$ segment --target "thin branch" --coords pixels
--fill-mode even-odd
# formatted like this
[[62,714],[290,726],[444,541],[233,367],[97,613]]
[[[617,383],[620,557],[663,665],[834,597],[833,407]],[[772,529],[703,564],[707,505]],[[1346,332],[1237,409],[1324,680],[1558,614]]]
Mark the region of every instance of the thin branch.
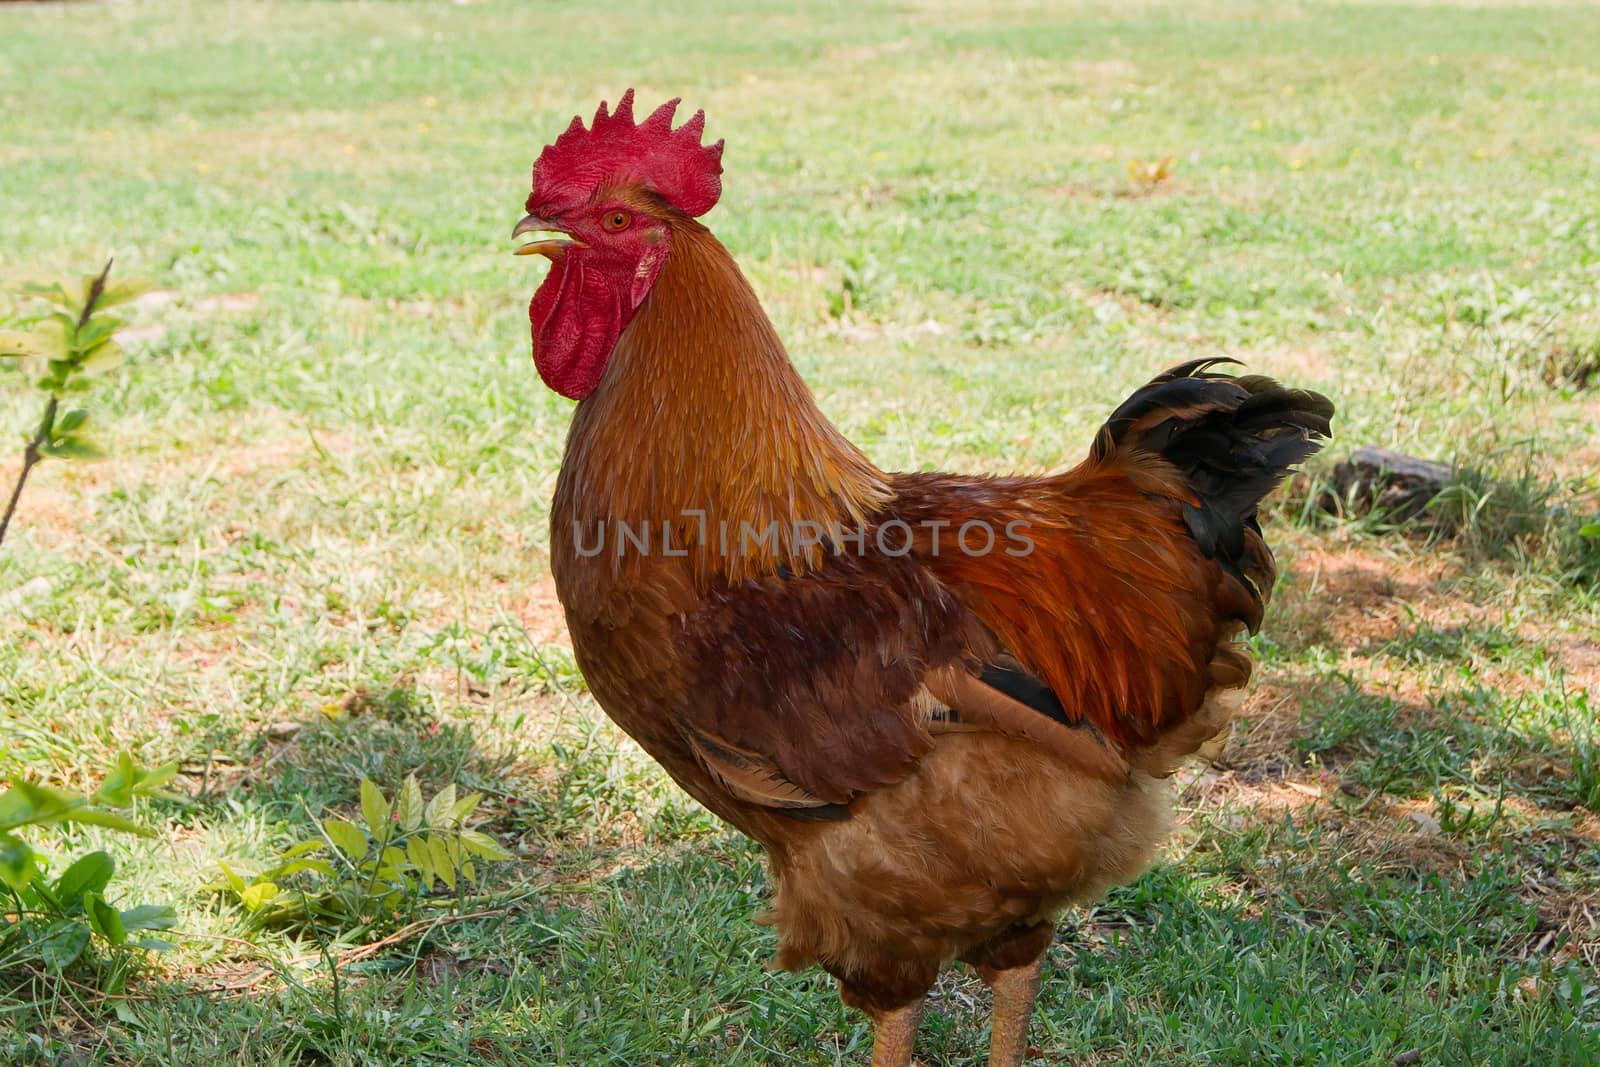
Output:
[[114,261],[114,257],[109,257],[105,266],[99,276],[95,278],[91,285],[85,304],[77,323],[77,329],[81,330],[88,322],[99,300],[103,294],[108,277]]
[[[41,448],[47,443],[59,405],[59,398],[52,393],[34,436],[25,448],[22,467],[10,496],[4,515],[0,517],[0,544],[4,543],[4,538],[31,470],[44,458]],[[88,322],[104,291],[107,279],[113,263],[113,258],[109,258],[101,273],[92,283],[84,306],[78,319],[76,330],[81,331]]]
[[5,535],[31,470],[44,458],[41,449],[53,427],[60,400],[52,394],[47,404],[44,414],[34,435],[25,448],[22,466],[10,496],[4,515],[0,517],[0,545],[4,542]]

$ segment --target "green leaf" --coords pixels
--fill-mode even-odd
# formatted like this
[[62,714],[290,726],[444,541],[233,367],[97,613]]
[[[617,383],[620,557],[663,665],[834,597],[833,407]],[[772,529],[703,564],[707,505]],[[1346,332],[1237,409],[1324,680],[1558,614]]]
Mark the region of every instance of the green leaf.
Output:
[[104,826],[150,837],[151,832],[118,815],[88,806],[87,798],[75,793],[18,779],[7,792],[0,796],[0,831],[27,824],[44,825],[63,821]]
[[82,807],[73,810],[62,816],[65,821],[82,824],[103,826],[146,837],[154,836],[153,832],[119,815],[97,808]]
[[12,788],[0,794],[0,830],[23,826],[33,821],[33,805],[19,790]]
[[96,798],[99,802],[121,807],[131,804],[133,795],[133,788],[138,776],[138,771],[129,752],[125,750],[118,754],[115,767],[106,777],[95,794]]
[[150,279],[138,277],[108,280],[96,305],[97,309],[112,307],[136,299],[153,288],[153,283]]
[[31,331],[3,330],[0,334],[0,357],[12,357],[35,356],[40,354],[39,342]]
[[434,867],[442,881],[452,890],[456,889],[457,857],[451,855],[450,850],[444,838],[438,836],[430,835],[426,841],[432,857]]
[[86,803],[84,798],[72,792],[22,780],[15,780],[6,794],[0,796],[0,831],[25,824],[40,825],[61,821],[69,811]]
[[435,876],[438,872],[434,870],[432,857],[426,841],[420,836],[413,836],[407,841],[406,854],[412,866],[416,869],[422,889],[426,891],[430,889]]
[[1600,538],[1600,522],[1588,524],[1580,528],[1578,532],[1580,536],[1589,539],[1593,539]]
[[105,458],[106,453],[91,441],[75,436],[64,436],[39,446],[39,452],[43,455],[55,458],[85,460],[96,460]]
[[284,850],[280,858],[283,861],[291,860],[326,847],[326,842],[319,838],[314,838],[301,841]]
[[70,903],[77,902],[84,893],[102,893],[115,873],[115,863],[109,854],[103,851],[94,851],[78,859],[65,870],[55,883],[55,893],[62,901]]
[[223,873],[229,886],[237,893],[241,895],[246,891],[247,887],[242,878],[230,867],[225,862],[218,860],[217,864]]
[[71,434],[83,426],[87,420],[89,414],[81,408],[72,410],[64,414],[56,421],[54,429],[58,434]]
[[400,848],[393,846],[383,848],[379,861],[382,866],[398,870],[404,868],[408,862],[406,855]]
[[41,909],[50,911],[58,916],[66,916],[69,912],[78,910],[78,902],[71,902],[73,906],[69,908],[60,900],[50,888],[43,877],[36,877],[32,883],[26,887],[25,895],[38,903]]
[[308,870],[315,871],[329,877],[337,877],[337,873],[334,867],[326,861],[318,858],[306,858],[293,861],[274,869],[273,873],[275,877],[284,878]]
[[398,819],[402,829],[406,831],[416,830],[420,826],[424,811],[424,806],[420,788],[414,775],[408,775],[402,785],[397,802]]
[[144,930],[167,930],[176,924],[177,918],[174,908],[164,905],[140,905],[132,908],[121,910],[120,916],[124,929],[129,932]]
[[31,279],[22,283],[19,289],[23,294],[40,298],[62,307],[80,308],[87,296],[88,285],[77,278],[57,276],[53,277]]
[[240,895],[241,903],[252,912],[259,911],[267,906],[278,894],[278,886],[270,881],[261,881],[251,885]]
[[342,851],[357,863],[368,855],[369,846],[366,834],[358,827],[348,821],[336,818],[330,818],[323,821],[322,826],[329,839]]
[[78,366],[82,373],[93,375],[102,374],[116,368],[124,359],[124,352],[120,345],[112,340],[107,340],[89,349]]
[[451,822],[456,825],[460,825],[477,807],[483,799],[483,794],[475,792],[467,795],[454,803],[451,809]]
[[465,830],[460,832],[459,838],[463,847],[469,852],[483,858],[493,860],[508,860],[514,858],[513,854],[507,851],[489,835],[475,830]]
[[42,363],[51,362],[66,362],[70,359],[69,328],[58,319],[52,318],[37,323],[30,333],[32,350],[28,355],[35,358]]
[[72,325],[72,344],[80,356],[86,354],[96,346],[108,340],[114,331],[125,324],[120,320],[110,316],[95,315],[90,321],[79,327],[75,320]]
[[87,925],[76,920],[62,920],[50,925],[38,944],[39,955],[46,965],[59,972],[69,966],[81,956],[89,944],[91,931]]
[[127,932],[122,922],[120,912],[105,901],[99,892],[88,892],[83,895],[82,900],[91,928],[110,944],[120,946],[127,941]]
[[0,880],[13,890],[19,892],[31,883],[38,871],[33,852],[25,842],[9,834],[0,833]]
[[178,761],[171,761],[152,769],[142,770],[139,774],[133,790],[136,795],[155,795],[160,787],[172,779],[178,772],[180,766]]
[[379,894],[379,899],[390,897],[409,888],[410,884],[405,875],[404,867],[386,866],[381,868],[376,872],[375,881],[379,887],[393,887],[396,892]]
[[360,795],[362,811],[369,831],[375,840],[382,841],[386,840],[391,836],[390,821],[391,807],[378,788],[370,779],[363,776],[360,787]]
[[437,828],[445,828],[452,819],[452,812],[456,802],[456,789],[454,784],[448,784],[429,800],[424,810],[424,823],[430,827]]

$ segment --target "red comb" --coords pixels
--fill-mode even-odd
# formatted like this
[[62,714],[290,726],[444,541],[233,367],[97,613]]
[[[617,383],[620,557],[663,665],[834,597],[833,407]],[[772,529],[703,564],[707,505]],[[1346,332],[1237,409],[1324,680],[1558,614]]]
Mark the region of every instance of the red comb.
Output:
[[632,113],[634,91],[630,87],[609,116],[605,101],[600,104],[590,128],[585,129],[581,117],[575,117],[569,127],[539,155],[533,170],[533,190],[526,207],[534,215],[553,214],[582,204],[602,181],[619,179],[643,182],[688,216],[699,216],[710,210],[720,197],[722,140],[710,146],[701,145],[705,112],[699,111],[678,129],[672,129],[672,121],[679,99],[672,99],[659,107],[641,123],[635,124]]

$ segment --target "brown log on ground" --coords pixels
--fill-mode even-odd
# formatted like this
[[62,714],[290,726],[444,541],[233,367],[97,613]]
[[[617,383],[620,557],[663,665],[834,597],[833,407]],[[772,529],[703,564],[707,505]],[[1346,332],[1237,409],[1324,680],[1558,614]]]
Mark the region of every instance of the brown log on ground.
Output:
[[1357,448],[1333,469],[1331,490],[1324,493],[1320,502],[1325,509],[1340,514],[1364,514],[1378,509],[1395,523],[1411,522],[1422,515],[1430,501],[1456,479],[1456,469],[1449,464],[1423,459],[1384,449],[1364,446]]

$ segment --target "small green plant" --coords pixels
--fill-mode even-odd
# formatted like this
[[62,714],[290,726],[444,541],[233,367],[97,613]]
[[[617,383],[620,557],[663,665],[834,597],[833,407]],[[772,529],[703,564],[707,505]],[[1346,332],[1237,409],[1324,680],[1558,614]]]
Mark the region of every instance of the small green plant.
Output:
[[135,298],[148,289],[148,283],[135,280],[108,281],[112,263],[110,259],[98,276],[80,279],[62,279],[24,284],[21,295],[42,302],[48,309],[24,330],[0,330],[0,365],[11,361],[47,398],[42,416],[24,450],[22,465],[0,520],[0,544],[3,540],[31,470],[46,457],[70,459],[100,458],[104,452],[87,436],[88,412],[80,406],[63,412],[64,403],[89,391],[95,377],[119,366],[123,354],[113,335],[125,323],[100,311]]
[[[412,919],[427,895],[437,890],[459,894],[478,876],[475,859],[502,860],[513,857],[490,836],[465,824],[483,798],[476,792],[458,798],[454,785],[448,785],[426,801],[414,775],[408,775],[392,802],[370,779],[363,778],[360,787],[361,824],[334,816],[318,820],[319,834],[287,848],[274,866],[248,881],[226,863],[219,862],[227,887],[261,925],[317,920],[333,922],[350,940],[389,923]],[[308,883],[291,888],[289,879],[303,875]]]
[[1592,585],[1600,574],[1600,521],[1579,509],[1584,493],[1592,493],[1592,482],[1572,482],[1550,477],[1537,469],[1530,454],[1523,457],[1523,469],[1506,471],[1460,468],[1454,482],[1445,486],[1427,506],[1436,535],[1449,534],[1458,546],[1479,557],[1534,560],[1578,585]]
[[846,257],[840,269],[839,285],[826,294],[831,317],[840,320],[848,319],[857,311],[870,310],[881,301],[882,294],[892,288],[893,279],[876,258],[870,255],[857,253]]
[[[1442,789],[1435,792],[1435,814],[1441,830],[1446,833],[1460,835],[1472,832],[1484,833],[1502,821],[1504,816],[1505,784],[1501,782],[1491,805],[1481,805],[1466,799],[1458,799],[1459,791]],[[1471,799],[1487,799],[1481,796]]]
[[1577,527],[1576,536],[1567,538],[1567,575],[1573,582],[1580,584],[1600,584],[1600,517]]
[[176,763],[149,771],[137,766],[125,752],[94,794],[88,795],[15,779],[0,797],[0,882],[7,894],[0,911],[0,969],[37,961],[57,975],[81,959],[95,939],[120,958],[101,984],[115,992],[126,973],[126,955],[133,950],[168,948],[167,943],[138,935],[143,932],[166,929],[176,921],[172,908],[160,905],[140,905],[121,909],[107,901],[106,893],[115,872],[115,862],[106,851],[94,851],[77,859],[56,877],[47,877],[43,857],[21,835],[21,830],[67,823],[95,825],[141,835],[150,833],[112,808],[129,808],[137,798],[158,795],[160,787],[176,773]]

